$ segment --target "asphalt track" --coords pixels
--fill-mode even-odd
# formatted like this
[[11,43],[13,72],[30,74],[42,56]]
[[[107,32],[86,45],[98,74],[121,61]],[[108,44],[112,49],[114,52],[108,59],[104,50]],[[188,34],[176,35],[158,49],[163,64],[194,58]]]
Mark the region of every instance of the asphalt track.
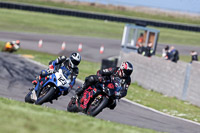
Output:
[[[168,116],[137,105],[131,103],[121,99],[114,111],[107,109],[103,110],[97,117],[97,118],[116,122],[139,127],[152,129],[157,131],[173,133],[198,133],[200,130],[200,124]],[[34,77],[38,75],[41,70],[45,68],[45,66],[39,65],[29,61],[23,57],[16,55],[5,53],[0,53],[0,96],[9,98],[20,101],[24,101],[24,96],[28,93],[28,89],[32,86],[31,82],[34,78]],[[43,106],[47,106],[61,110],[66,110],[67,105],[70,99],[74,93],[74,89],[66,96],[62,96],[56,101],[52,104],[47,103]],[[76,82],[75,89],[77,85],[81,85],[81,82]]]
[[[21,48],[35,50],[50,53],[61,55],[65,55],[69,56],[69,54],[75,51],[77,51],[78,47],[78,46],[81,42],[83,44],[83,48],[81,54],[82,58],[85,60],[97,62],[101,62],[102,59],[106,58],[119,56],[119,54],[121,47],[121,40],[111,39],[96,38],[86,37],[74,36],[70,36],[47,34],[26,33],[10,32],[0,31],[0,39],[1,41],[5,41],[20,40],[21,42]],[[199,54],[200,52],[200,47],[194,46],[174,45],[179,51],[180,55],[189,55],[191,50],[196,50]],[[162,49],[168,44],[158,44],[157,47],[157,53],[161,55]],[[43,41],[43,46],[42,48],[38,48],[38,43],[41,38]],[[65,51],[61,50],[61,46],[63,42],[66,42],[66,47]],[[100,48],[103,44],[104,48],[104,53],[102,54],[99,53]]]

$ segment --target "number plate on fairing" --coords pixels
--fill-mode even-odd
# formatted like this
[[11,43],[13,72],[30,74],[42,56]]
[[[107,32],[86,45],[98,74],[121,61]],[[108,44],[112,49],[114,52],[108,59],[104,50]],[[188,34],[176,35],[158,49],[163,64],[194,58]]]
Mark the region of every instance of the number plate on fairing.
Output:
[[59,71],[55,73],[57,81],[57,84],[58,88],[59,86],[67,88],[69,88],[69,83],[71,82],[70,79],[65,78],[65,76],[63,74],[62,69],[59,69]]

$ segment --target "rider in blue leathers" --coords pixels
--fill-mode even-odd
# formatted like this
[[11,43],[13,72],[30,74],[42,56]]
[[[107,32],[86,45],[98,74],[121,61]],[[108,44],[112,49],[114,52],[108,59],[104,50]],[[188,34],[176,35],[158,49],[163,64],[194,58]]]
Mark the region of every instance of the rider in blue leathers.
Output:
[[[42,70],[39,77],[36,77],[36,80],[32,81],[32,82],[35,86],[39,80],[41,86],[45,80],[45,76],[46,77],[51,74],[55,71],[56,71],[60,68],[66,67],[65,68],[67,69],[63,69],[64,71],[64,73],[63,73],[65,77],[68,77],[68,79],[71,79],[70,86],[71,89],[74,86],[77,75],[78,77],[79,71],[79,70],[77,66],[78,66],[81,60],[81,57],[79,53],[72,53],[70,57],[69,58],[65,56],[61,56],[59,57],[55,60],[49,62],[49,68],[46,70]],[[67,90],[62,92],[62,95],[67,95],[70,89]]]

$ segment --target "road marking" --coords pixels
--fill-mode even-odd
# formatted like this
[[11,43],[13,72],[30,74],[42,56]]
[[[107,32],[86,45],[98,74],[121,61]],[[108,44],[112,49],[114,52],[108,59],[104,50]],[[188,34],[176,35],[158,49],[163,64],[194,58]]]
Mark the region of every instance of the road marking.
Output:
[[200,126],[200,123],[192,121],[193,120],[190,120],[178,117],[167,114],[154,109],[149,107],[147,107],[138,103],[131,101],[125,98],[122,98],[122,100],[123,100],[134,105],[141,107],[148,110],[152,111],[156,113],[160,113],[159,114],[174,118],[188,122],[195,124]]

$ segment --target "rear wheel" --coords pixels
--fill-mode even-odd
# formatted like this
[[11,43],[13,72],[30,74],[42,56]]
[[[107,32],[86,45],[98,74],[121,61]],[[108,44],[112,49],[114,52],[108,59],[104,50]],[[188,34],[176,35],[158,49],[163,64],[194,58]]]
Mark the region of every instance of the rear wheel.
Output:
[[107,105],[109,101],[109,99],[107,97],[103,96],[100,98],[99,97],[98,95],[90,105],[87,111],[87,115],[94,116],[98,115],[106,106],[107,108]]
[[46,102],[47,102],[52,98],[55,93],[55,88],[53,87],[49,87],[51,88],[43,88],[36,102],[35,103],[35,104],[40,105],[41,105]]

